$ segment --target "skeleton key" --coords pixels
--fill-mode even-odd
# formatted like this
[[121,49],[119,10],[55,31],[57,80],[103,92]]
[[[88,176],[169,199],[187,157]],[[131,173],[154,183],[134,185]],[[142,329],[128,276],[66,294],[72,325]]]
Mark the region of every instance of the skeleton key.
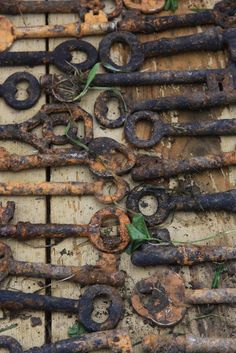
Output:
[[[89,43],[85,41],[79,40],[69,40],[59,45],[51,52],[47,51],[19,52],[6,52],[0,53],[0,66],[4,67],[15,66],[27,66],[32,67],[40,65],[51,64],[55,65],[58,69],[64,72],[70,73],[76,70],[81,71],[85,71],[91,69],[96,63],[98,59],[98,53],[95,47]],[[86,53],[86,58],[83,62],[79,63],[73,63],[73,68],[71,63],[72,59],[72,51],[81,52]]]
[[163,327],[166,327],[176,325],[184,317],[188,305],[217,304],[236,304],[236,288],[204,289],[193,290],[191,289],[186,289],[183,280],[177,273],[170,271],[163,271],[157,273],[150,277],[142,280],[136,284],[131,297],[132,306],[138,314],[150,320],[154,323]]
[[[130,115],[126,122],[125,127],[125,134],[126,138],[130,143],[136,147],[141,148],[149,148],[154,146],[160,142],[163,137],[176,136],[227,136],[236,134],[236,119],[224,119],[216,121],[208,121],[188,123],[176,123],[170,124],[166,123],[160,118],[159,114],[148,111],[141,111]],[[136,124],[140,121],[146,121],[152,124],[152,129],[151,136],[147,139],[139,139],[136,133]]]
[[[122,126],[126,122],[125,130],[129,130],[137,116],[130,115],[130,112],[149,111],[151,110],[159,112],[179,109],[182,110],[197,110],[208,109],[212,107],[217,107],[236,103],[236,68],[234,63],[229,65],[227,69],[223,70],[196,70],[187,72],[185,71],[166,71],[160,72],[159,78],[153,72],[153,78],[157,78],[157,83],[163,84],[178,83],[206,83],[209,91],[193,93],[191,95],[162,97],[154,100],[149,100],[131,104],[127,102],[124,103],[124,98],[112,91],[105,91],[100,94],[95,102],[94,111],[94,115],[97,121],[103,126],[110,128],[114,128]],[[120,116],[115,120],[109,119],[108,114],[108,102],[114,98],[117,100],[120,113]],[[131,75],[138,75],[141,73],[129,73],[127,77],[128,82],[132,82]],[[181,76],[184,80],[181,82]],[[137,84],[141,84],[140,80]],[[142,113],[138,113],[139,117]]]
[[[111,203],[118,202],[124,198],[129,191],[129,186],[127,182],[120,178],[119,179],[105,180],[101,180],[95,181],[91,183],[85,182],[52,182],[24,183],[16,182],[0,183],[0,195],[4,195],[23,196],[44,196],[48,195],[53,196],[73,196],[94,195],[95,198],[102,203],[108,204]],[[107,183],[112,187],[113,185],[116,189],[115,192],[111,192],[107,195],[104,190]]]
[[[130,239],[126,226],[130,221],[127,215],[122,210],[110,207],[111,208],[105,208],[100,210],[93,215],[89,224],[73,225],[75,224],[32,224],[28,222],[19,222],[15,225],[8,223],[13,216],[14,212],[14,202],[7,203],[6,211],[1,211],[0,216],[4,216],[4,218],[0,220],[0,237],[5,238],[14,238],[18,240],[24,240],[38,238],[42,237],[63,239],[68,237],[72,237],[76,238],[81,237],[86,237],[98,250],[110,253],[117,253],[123,251],[128,246]],[[102,223],[108,219],[115,219],[116,223],[117,234],[113,236],[109,236],[103,232],[104,227]],[[0,202],[0,211],[3,205]],[[7,223],[3,223],[5,219]]]
[[[45,104],[35,116],[22,123],[0,125],[0,140],[17,140],[29,144],[41,152],[49,152],[52,145],[64,145],[72,141],[65,135],[57,135],[54,131],[55,127],[63,125],[66,127],[71,122],[71,126],[68,131],[68,135],[73,139],[76,139],[78,129],[76,123],[82,120],[84,124],[84,138],[80,140],[84,145],[93,140],[93,119],[91,115],[75,104],[69,104],[65,105],[61,103],[59,104]],[[42,137],[40,138],[32,131],[40,125],[42,129]],[[63,114],[61,113],[67,113],[67,116]]]
[[[4,100],[6,104],[15,109],[19,110],[28,109],[34,106],[38,100],[41,94],[41,89],[38,80],[34,76],[29,73],[25,72],[18,72],[8,77],[8,79],[2,84],[0,84],[0,95]],[[17,89],[17,85],[22,82],[26,82],[28,85],[26,92],[27,92],[28,96],[25,100],[18,100],[16,97]]]
[[[100,60],[105,67],[112,71],[117,70],[125,72],[134,71],[139,69],[143,63],[145,58],[172,55],[180,53],[203,50],[216,51],[221,50],[226,46],[229,51],[230,57],[232,61],[236,61],[236,46],[235,42],[236,34],[236,28],[232,28],[225,30],[217,27],[205,31],[205,32],[197,34],[174,38],[175,39],[165,38],[159,39],[159,40],[140,43],[136,36],[129,32],[115,32],[107,34],[101,41],[99,45],[99,52]],[[118,65],[111,59],[110,54],[111,48],[114,43],[120,43],[122,42],[129,46],[131,52],[129,62],[123,65]]]
[[186,335],[177,336],[173,335],[169,336],[165,335],[152,335],[150,336],[146,336],[143,341],[143,351],[147,353],[156,353],[161,352],[167,349],[169,353],[173,351],[185,353],[194,353],[198,352],[205,353],[236,353],[236,342],[234,338],[203,337],[199,337],[190,335]]
[[149,216],[145,215],[145,219],[149,225],[153,226],[164,222],[173,211],[198,212],[212,211],[216,212],[221,211],[236,213],[236,190],[231,190],[224,192],[208,194],[180,195],[174,194],[164,189],[157,187],[154,185],[142,185],[134,188],[127,197],[126,205],[127,209],[132,211],[135,213],[140,213],[139,202],[146,196],[153,196],[157,201],[157,209],[153,215]]
[[[135,156],[132,150],[126,146],[119,143],[111,138],[103,137],[92,140],[87,146],[88,151],[82,150],[82,151],[77,148],[55,149],[50,152],[41,154],[39,153],[25,156],[21,156],[14,154],[9,154],[4,148],[0,148],[0,171],[18,171],[35,168],[57,167],[75,165],[87,165],[93,174],[100,177],[112,177],[115,175],[113,174],[122,175],[129,172],[135,164],[136,160]],[[123,158],[121,160],[121,154]]]
[[[145,16],[132,11],[125,13],[121,21],[118,22],[118,29],[122,31],[126,31],[134,33],[140,32],[147,33],[159,32],[170,29],[189,27],[194,27],[204,25],[212,25],[219,26],[223,28],[229,28],[235,26],[236,22],[236,5],[234,0],[223,0],[215,4],[214,8],[210,10],[206,9],[195,13],[190,13],[181,15],[163,16],[147,15]],[[147,6],[147,14],[152,12],[151,6]],[[134,4],[133,9],[139,9],[140,4]],[[132,2],[129,0],[123,0],[127,7],[131,7],[126,4]],[[160,5],[165,1],[160,1]],[[144,4],[146,1],[143,1]]]
[[229,166],[233,166],[236,165],[236,152],[221,152],[223,153],[202,156],[192,157],[188,159],[178,160],[165,159],[157,157],[151,156],[140,155],[137,161],[136,166],[132,170],[132,179],[135,181],[141,181],[154,179],[161,178],[167,179],[171,177],[177,176],[181,174],[190,174],[199,173],[208,170],[217,169]]
[[131,259],[133,265],[138,266],[144,267],[148,266],[171,265],[191,266],[197,264],[208,262],[219,262],[231,260],[236,260],[236,247],[212,246],[207,246],[185,245],[182,246],[166,245],[147,243],[145,243],[137,250],[132,254]]
[[10,275],[15,276],[52,279],[59,280],[66,279],[84,286],[98,283],[103,284],[108,284],[114,286],[121,286],[124,284],[125,276],[123,272],[117,270],[117,259],[112,255],[102,254],[96,265],[86,265],[81,267],[77,266],[61,266],[49,264],[18,261],[14,259],[10,247],[0,241],[0,281],[2,281]]
[[127,334],[127,330],[112,330],[106,331],[80,335],[76,337],[44,345],[41,347],[36,347],[23,351],[23,349],[17,340],[9,336],[0,336],[0,348],[5,348],[11,353],[48,353],[52,352],[59,353],[76,353],[91,352],[110,349],[111,353],[132,353],[132,345],[129,337]]
[[[66,1],[62,0],[45,1],[41,0],[37,1],[23,0],[11,0],[9,3],[4,0],[0,0],[0,9],[1,14],[17,15],[24,14],[36,14],[69,13],[78,13],[81,19],[86,13],[91,10],[95,13],[99,11],[104,9],[105,5],[103,1],[91,0],[68,0]],[[107,18],[110,20],[118,16],[122,10],[122,0],[114,0],[115,4],[115,9],[111,12],[106,14]]]
[[112,31],[116,28],[116,23],[108,22],[107,17],[103,11],[99,11],[97,15],[90,13],[85,14],[85,18],[83,22],[79,21],[65,25],[52,25],[21,27],[15,27],[11,21],[6,17],[0,15],[0,53],[10,48],[15,40],[33,38],[31,39],[48,38],[54,38],[75,37],[77,38],[88,35],[97,35],[105,33]]
[[[109,286],[103,285],[93,285],[88,288],[80,298],[79,300],[32,294],[28,294],[20,292],[16,292],[5,290],[0,290],[0,308],[12,311],[16,311],[24,309],[51,312],[62,312],[78,314],[78,321],[84,326],[88,332],[93,332],[110,329],[114,328],[120,320],[124,312],[124,304],[117,290]],[[100,323],[92,319],[92,315],[94,308],[93,302],[97,298],[101,298],[101,295],[110,301],[110,305],[108,309],[109,316],[106,320]]]

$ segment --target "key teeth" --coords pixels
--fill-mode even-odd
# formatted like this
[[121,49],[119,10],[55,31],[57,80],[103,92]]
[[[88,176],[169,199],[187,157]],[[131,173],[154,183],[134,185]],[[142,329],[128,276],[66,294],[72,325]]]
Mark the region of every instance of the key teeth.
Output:
[[12,218],[14,217],[15,209],[15,202],[11,201],[8,201],[6,206],[4,207],[2,204],[2,202],[0,202],[0,224],[5,224],[9,223]]

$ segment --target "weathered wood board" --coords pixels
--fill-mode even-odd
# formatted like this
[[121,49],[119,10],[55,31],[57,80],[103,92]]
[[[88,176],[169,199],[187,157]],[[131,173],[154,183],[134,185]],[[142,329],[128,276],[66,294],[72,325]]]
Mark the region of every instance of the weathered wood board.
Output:
[[[140,342],[145,334],[156,332],[166,333],[171,332],[179,333],[190,332],[197,335],[211,336],[234,337],[236,332],[235,307],[220,305],[210,314],[206,314],[203,308],[191,307],[183,321],[172,329],[162,330],[157,327],[152,327],[134,313],[130,304],[130,294],[134,284],[140,279],[148,276],[156,270],[152,268],[145,270],[132,266],[128,254],[122,254],[121,268],[127,272],[126,286],[120,291],[126,303],[125,317],[119,325],[129,330],[134,346],[134,352],[142,352]],[[91,217],[96,211],[104,206],[91,197],[51,197],[50,199],[34,197],[8,197],[0,200],[15,200],[17,206],[14,221],[73,223],[88,223]],[[25,349],[48,342],[66,338],[68,329],[76,320],[76,316],[55,313],[50,316],[37,312],[23,312],[12,317],[1,313],[0,330],[16,322],[18,326],[3,333],[17,338]],[[168,220],[165,225],[169,229],[174,240],[193,241],[223,232],[224,236],[216,237],[208,244],[227,245],[236,245],[235,239],[236,229],[234,215],[212,213],[200,214],[177,213],[173,220]],[[19,260],[38,261],[50,260],[54,264],[73,265],[94,264],[99,254],[89,243],[79,239],[68,239],[53,247],[45,248],[45,241],[34,240],[26,244],[10,240],[6,242],[12,247],[14,257]],[[235,150],[235,137],[226,138],[174,138],[164,140],[154,150],[167,158],[183,157]],[[225,67],[227,60],[226,52],[213,53],[203,53],[177,55],[172,57],[146,60],[142,70],[179,69],[210,67]],[[19,173],[0,173],[0,181],[14,180],[19,181],[73,181],[94,180],[87,168],[78,167],[65,167],[46,170],[32,170]],[[223,191],[235,187],[236,169],[231,168],[193,176],[186,180],[182,177],[171,181],[167,186],[195,185],[205,192]],[[200,112],[172,112],[164,114],[166,121],[174,122],[228,118],[235,117],[236,107],[223,108]],[[176,87],[166,87],[153,87],[121,88],[125,95],[136,101],[143,99],[173,94],[189,93],[189,86]],[[214,265],[204,265],[181,269],[188,287],[192,283],[200,287],[210,287],[214,271]],[[38,25],[46,23],[67,23],[77,19],[77,15],[51,15],[47,18],[43,15],[18,16],[10,19],[17,25]],[[0,123],[4,124],[26,120],[34,115],[46,101],[43,95],[37,105],[28,111],[16,112],[8,107],[0,99]],[[43,282],[38,280],[12,277],[1,283],[1,288],[33,292],[41,287]],[[84,289],[67,281],[58,283],[54,281],[47,291],[53,295],[71,298],[78,298]],[[13,45],[11,50],[45,50],[47,44],[51,51],[62,40],[35,40],[19,41]],[[195,6],[201,8],[211,8],[218,1],[212,0],[180,1],[181,5],[177,13],[183,13]],[[123,129],[111,130],[103,130],[94,121],[94,136],[108,136],[125,143]],[[26,70],[31,72],[38,77],[47,71],[43,66],[32,69],[26,68],[0,68],[1,83],[13,72]],[[199,32],[203,29],[199,27],[192,29],[177,30],[148,36],[139,36],[143,41],[159,38],[163,36],[174,36]],[[33,152],[31,148],[17,142],[1,142],[0,146],[6,147],[8,151],[20,154]],[[93,104],[99,92],[94,90],[82,99],[81,106],[93,115]],[[234,287],[235,277],[224,274],[220,285]],[[121,46],[117,46],[113,54],[117,61],[125,56]],[[147,136],[150,128],[143,123],[139,128],[140,134]],[[31,317],[38,317],[42,320],[40,325],[33,327]],[[85,38],[98,47],[100,38]],[[104,305],[97,309],[99,316],[104,313]],[[48,72],[55,72],[55,68],[48,66]],[[191,88],[197,90],[202,88],[195,86]],[[131,183],[131,177],[125,178]],[[18,94],[23,94],[21,89]],[[116,108],[111,107],[111,112]]]

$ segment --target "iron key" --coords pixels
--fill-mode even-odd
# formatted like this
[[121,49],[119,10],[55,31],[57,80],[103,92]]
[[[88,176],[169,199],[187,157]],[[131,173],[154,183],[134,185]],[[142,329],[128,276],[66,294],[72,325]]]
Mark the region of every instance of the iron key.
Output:
[[98,283],[103,284],[107,284],[115,286],[122,286],[124,283],[125,276],[123,272],[117,271],[117,259],[112,255],[101,255],[100,259],[95,266],[91,265],[86,265],[81,267],[77,266],[61,266],[42,263],[18,261],[14,259],[10,247],[0,241],[0,281],[2,281],[10,275],[15,276],[52,279],[59,280],[66,279],[73,282],[78,283],[84,286]]
[[[93,285],[88,288],[80,298],[79,300],[63,298],[33,294],[28,294],[20,292],[16,292],[5,290],[0,290],[0,308],[12,311],[16,311],[24,309],[51,312],[62,312],[78,314],[78,320],[85,327],[88,332],[93,332],[111,329],[115,327],[120,320],[124,312],[124,304],[117,290],[109,286],[103,285]],[[108,309],[109,315],[107,319],[100,323],[92,319],[92,315],[94,307],[93,303],[94,303],[95,298],[105,297],[110,301],[110,305]]]
[[182,278],[175,272],[166,270],[166,271],[159,272],[148,278],[144,279],[137,283],[132,293],[131,299],[133,307],[138,314],[150,320],[156,324],[165,327],[176,325],[184,316],[189,304],[195,305],[212,304],[221,304],[225,303],[231,305],[236,303],[236,288],[201,289],[191,290],[193,289],[186,289]]
[[[7,238],[14,238],[20,240],[24,240],[38,238],[42,237],[63,239],[69,237],[87,237],[98,250],[110,253],[117,253],[123,251],[129,243],[130,239],[126,226],[130,222],[128,217],[122,210],[110,207],[110,208],[101,209],[93,215],[89,224],[73,225],[75,224],[32,224],[28,222],[19,222],[15,225],[7,223],[14,216],[15,204],[14,202],[8,202],[5,209],[0,202],[0,215],[3,219],[0,219],[0,237]],[[102,223],[108,219],[115,219],[118,234],[112,237],[102,232],[104,227]]]
[[101,350],[110,349],[112,353],[132,353],[132,345],[129,336],[127,335],[127,331],[121,330],[112,330],[108,331],[105,331],[87,334],[78,336],[74,338],[64,340],[49,344],[44,345],[41,347],[35,347],[24,351],[18,341],[11,337],[7,336],[0,336],[0,348],[4,348],[8,349],[9,353],[48,353],[52,352],[59,353],[81,353]]
[[[94,195],[95,198],[102,203],[108,204],[111,203],[118,202],[125,197],[129,190],[129,186],[127,182],[121,178],[117,179],[106,180],[102,179],[91,183],[85,182],[48,182],[26,183],[16,182],[0,183],[0,195],[4,195],[23,196],[44,196],[48,195],[53,196],[73,196]],[[113,186],[117,189],[113,192],[111,191],[107,195],[104,190],[107,183],[108,183],[111,188]]]
[[[96,48],[88,42],[80,40],[69,40],[59,45],[51,52],[47,51],[19,52],[6,52],[0,53],[0,66],[4,67],[15,66],[25,66],[34,67],[34,66],[50,64],[54,65],[60,70],[64,72],[69,73],[73,72],[73,74],[75,70],[81,71],[85,71],[91,69],[96,63],[98,59],[98,54]],[[72,51],[81,52],[86,53],[86,58],[83,62],[79,63],[71,63],[72,59]]]
[[[226,30],[216,27],[217,28],[209,29],[202,33],[180,37],[174,39],[166,38],[159,39],[159,40],[140,43],[136,36],[129,32],[115,32],[107,34],[101,41],[99,45],[99,52],[100,60],[106,68],[112,71],[117,70],[125,72],[138,70],[143,63],[145,58],[152,57],[165,56],[194,51],[205,50],[216,51],[221,50],[226,46],[229,51],[230,57],[232,61],[236,61],[236,46],[235,42],[236,34],[236,28],[231,28]],[[110,57],[110,51],[113,44],[122,42],[129,46],[131,52],[129,61],[127,64],[121,65],[116,64]]]
[[[187,27],[192,27],[204,25],[212,25],[219,26],[223,28],[229,28],[235,26],[236,22],[236,6],[234,0],[223,0],[216,3],[213,9],[209,10],[208,9],[199,11],[199,12],[180,15],[165,16],[145,15],[145,16],[132,11],[125,13],[121,21],[118,22],[118,26],[119,30],[124,31],[128,31],[134,33],[140,32],[143,33],[148,33],[159,32],[171,29]],[[147,12],[151,14],[150,7],[151,6],[147,6]],[[135,4],[134,6],[139,6],[139,4]],[[130,2],[130,0],[124,0],[126,1]]]
[[[160,142],[163,137],[178,136],[227,136],[236,134],[236,119],[224,119],[216,121],[210,121],[187,123],[178,123],[170,124],[166,123],[160,118],[159,114],[148,111],[140,111],[131,115],[130,115],[126,122],[125,127],[125,135],[127,139],[130,143],[136,147],[141,148],[149,148],[154,146]],[[136,133],[136,124],[140,121],[146,121],[152,123],[152,131],[151,136],[147,139],[143,140],[139,139]]]
[[127,198],[126,206],[128,210],[134,211],[136,213],[140,213],[139,203],[144,196],[153,196],[157,201],[157,208],[154,214],[150,216],[144,216],[148,224],[152,226],[163,223],[167,219],[171,212],[179,211],[192,212],[201,212],[212,211],[216,212],[221,211],[236,213],[236,190],[231,190],[223,192],[208,194],[180,195],[174,194],[173,190],[169,191],[155,186],[156,185],[142,185],[134,188],[130,193]]

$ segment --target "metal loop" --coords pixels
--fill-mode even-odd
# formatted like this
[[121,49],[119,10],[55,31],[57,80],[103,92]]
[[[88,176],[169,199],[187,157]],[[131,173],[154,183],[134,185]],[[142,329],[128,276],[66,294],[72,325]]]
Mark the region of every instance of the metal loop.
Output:
[[21,346],[17,340],[9,336],[0,336],[0,348],[2,348],[6,349],[11,353],[23,353],[23,350]]
[[[41,94],[41,88],[38,81],[34,76],[29,73],[25,72],[19,72],[9,76],[9,77],[2,86],[3,86],[3,97],[6,103],[11,107],[15,109],[20,110],[28,109],[34,106],[38,100]],[[28,97],[24,100],[17,100],[15,96],[17,92],[17,85],[24,81],[28,83],[27,91]]]
[[[94,285],[87,289],[80,299],[79,306],[79,320],[88,331],[91,332],[107,330],[114,328],[118,323],[123,315],[124,309],[124,305],[122,299],[119,294],[117,290],[112,287],[107,286],[103,285]],[[98,298],[103,296],[107,297],[111,303],[108,310],[108,318],[104,322],[100,323],[97,322],[92,319],[92,313],[94,309],[93,301]]]

